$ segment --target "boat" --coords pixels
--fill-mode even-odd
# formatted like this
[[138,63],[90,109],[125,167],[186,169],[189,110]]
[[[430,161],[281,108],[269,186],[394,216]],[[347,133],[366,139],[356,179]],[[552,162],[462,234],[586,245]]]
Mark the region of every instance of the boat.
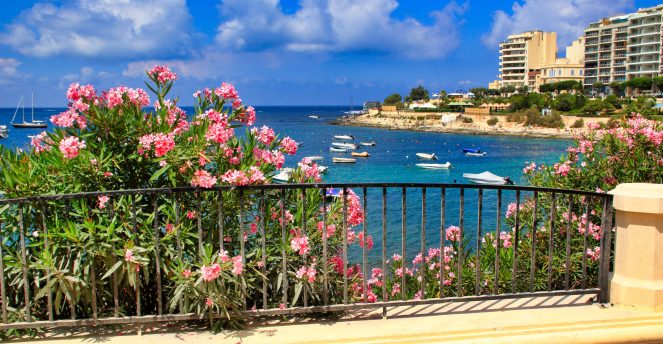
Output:
[[352,143],[348,143],[332,142],[331,145],[338,148],[354,149],[358,148],[357,145],[356,145]]
[[368,157],[371,155],[367,152],[351,152],[351,155],[357,157]]
[[317,115],[309,115],[308,117],[312,119],[318,119],[321,117]]
[[349,151],[349,149],[345,148],[340,148],[330,147],[329,150],[330,152],[339,153],[344,153]]
[[464,148],[461,150],[465,153],[479,153],[481,152],[480,148]]
[[486,152],[475,152],[477,153],[471,152],[466,152],[465,155],[468,156],[477,156],[481,157],[486,155]]
[[463,177],[471,182],[476,184],[497,185],[512,185],[513,183],[509,177],[502,177],[487,171],[479,174],[464,173]]
[[433,153],[432,154],[424,153],[416,153],[416,156],[421,159],[433,160],[437,160],[437,156]]
[[334,157],[332,159],[334,163],[355,163],[356,161],[356,159],[352,158],[348,158]]
[[[16,128],[46,128],[47,126],[46,122],[39,120],[34,120],[34,94],[32,97],[32,102],[31,121],[26,123],[25,117],[25,113],[23,101],[23,97],[21,96],[13,117],[11,123],[12,126]],[[19,108],[23,104],[22,111],[22,122],[15,122],[16,117],[18,113]]]
[[343,140],[354,140],[354,136],[348,135],[334,135],[333,137],[334,139]]
[[359,145],[364,146],[374,146],[377,144],[373,141],[369,142],[359,142]]
[[291,177],[293,170],[292,168],[283,168],[275,175],[271,178],[276,182],[285,183],[289,181]]
[[328,171],[328,167],[324,166],[318,166],[318,172],[321,174],[323,174],[327,172]]
[[324,159],[322,156],[306,156],[308,157],[304,157],[304,159],[307,159],[311,161],[320,161]]
[[330,189],[326,189],[325,194],[326,197],[331,198],[336,198],[341,196],[342,190],[340,189],[328,188]]
[[443,164],[435,163],[419,163],[415,165],[418,167],[419,167],[427,169],[448,169],[451,167],[451,163],[449,162],[447,162]]
[[9,136],[8,132],[9,132],[6,125],[0,125],[0,138],[8,138]]

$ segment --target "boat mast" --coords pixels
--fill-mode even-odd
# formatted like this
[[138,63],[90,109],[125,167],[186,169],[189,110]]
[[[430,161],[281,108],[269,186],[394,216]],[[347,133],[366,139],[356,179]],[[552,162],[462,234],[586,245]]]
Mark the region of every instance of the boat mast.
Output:
[[23,100],[23,96],[22,95],[18,103],[13,117],[11,122],[12,124],[15,123],[15,118],[17,114],[19,107],[20,107]]
[[31,93],[32,97],[31,114],[31,122],[34,122],[34,92]]

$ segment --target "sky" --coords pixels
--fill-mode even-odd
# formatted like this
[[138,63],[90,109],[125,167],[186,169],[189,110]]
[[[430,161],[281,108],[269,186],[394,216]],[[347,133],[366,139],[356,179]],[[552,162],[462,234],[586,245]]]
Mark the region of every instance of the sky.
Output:
[[602,18],[656,5],[661,1],[639,0],[305,0],[84,0],[38,1],[2,1],[0,13],[0,107],[15,107],[21,95],[35,94],[36,107],[66,107],[66,88],[72,83],[93,84],[99,91],[117,86],[144,87],[145,71],[157,63],[170,66],[179,76],[170,96],[180,96],[179,105],[192,105],[192,93],[197,89],[218,87],[222,82],[232,82],[247,105],[358,105],[367,100],[381,100],[393,93],[407,94],[411,88],[422,85],[432,93],[441,90],[450,92],[485,86],[498,75],[498,44],[509,34],[535,29],[558,32],[558,51],[581,35],[587,24]]

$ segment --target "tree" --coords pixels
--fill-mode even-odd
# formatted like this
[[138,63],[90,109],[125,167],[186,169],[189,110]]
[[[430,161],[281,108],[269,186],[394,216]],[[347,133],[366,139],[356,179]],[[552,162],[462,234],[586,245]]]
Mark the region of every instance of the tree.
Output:
[[601,81],[593,83],[593,87],[596,92],[602,93],[604,85]]
[[397,92],[386,97],[383,102],[383,105],[395,105],[399,104],[402,100],[402,96],[399,94]]
[[516,91],[516,87],[512,85],[508,85],[500,88],[500,93],[503,94],[510,94],[515,92]]
[[487,124],[491,126],[495,126],[499,121],[500,120],[496,117],[491,117],[491,118],[487,120]]
[[652,82],[653,86],[658,93],[663,92],[663,77],[661,76],[657,77],[652,78]]
[[619,95],[621,91],[622,91],[624,87],[622,83],[615,81],[614,81],[610,83],[609,86],[613,95]]
[[522,86],[517,88],[518,93],[523,94],[525,94],[529,92],[529,88],[526,86]]
[[484,97],[488,95],[488,89],[481,87],[475,87],[477,88],[472,88],[471,87],[470,92],[474,93],[476,97]]
[[408,101],[414,101],[425,100],[425,101],[429,100],[429,92],[423,86],[419,85],[418,87],[412,88],[409,95],[406,99]]

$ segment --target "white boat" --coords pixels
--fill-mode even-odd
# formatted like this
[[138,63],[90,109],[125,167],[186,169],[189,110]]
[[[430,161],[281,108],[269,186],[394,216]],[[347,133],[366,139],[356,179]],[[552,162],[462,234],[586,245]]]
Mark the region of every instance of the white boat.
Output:
[[377,144],[373,141],[369,142],[359,142],[359,145],[364,146],[374,146]]
[[355,163],[356,161],[356,159],[352,158],[346,158],[334,157],[332,159],[334,163]]
[[312,119],[318,119],[321,117],[317,115],[309,115],[308,117]]
[[424,153],[416,153],[416,156],[421,159],[433,160],[437,160],[437,156],[433,153],[432,154]]
[[277,174],[272,177],[273,181],[283,183],[287,182],[290,180],[293,170],[292,168],[282,168]]
[[473,183],[478,184],[497,185],[501,185],[514,184],[508,177],[502,177],[487,171],[479,174],[464,173],[463,177]]
[[340,148],[330,147],[329,150],[330,152],[337,153],[344,153],[349,151],[349,149],[345,148]]
[[[47,124],[43,121],[39,120],[34,120],[34,95],[32,95],[32,102],[31,121],[27,122],[25,119],[25,111],[23,101],[23,97],[21,96],[13,117],[11,123],[12,126],[16,128],[46,128]],[[15,122],[16,117],[18,113],[19,108],[22,104],[22,122]]]
[[318,166],[318,170],[320,174],[323,174],[327,172],[328,171],[328,167],[324,166]]
[[352,143],[348,143],[332,142],[331,145],[338,148],[354,149],[358,148],[357,145],[356,145]]
[[343,140],[354,140],[354,137],[350,135],[334,135],[333,137],[334,139]]
[[447,162],[443,164],[431,163],[419,163],[415,165],[418,167],[419,167],[427,169],[448,169],[451,167],[451,163],[449,162]]
[[304,157],[304,159],[307,159],[311,161],[320,161],[324,159],[322,156],[306,156],[308,157]]
[[481,157],[486,155],[486,152],[468,152],[464,154],[467,156],[472,156]]

